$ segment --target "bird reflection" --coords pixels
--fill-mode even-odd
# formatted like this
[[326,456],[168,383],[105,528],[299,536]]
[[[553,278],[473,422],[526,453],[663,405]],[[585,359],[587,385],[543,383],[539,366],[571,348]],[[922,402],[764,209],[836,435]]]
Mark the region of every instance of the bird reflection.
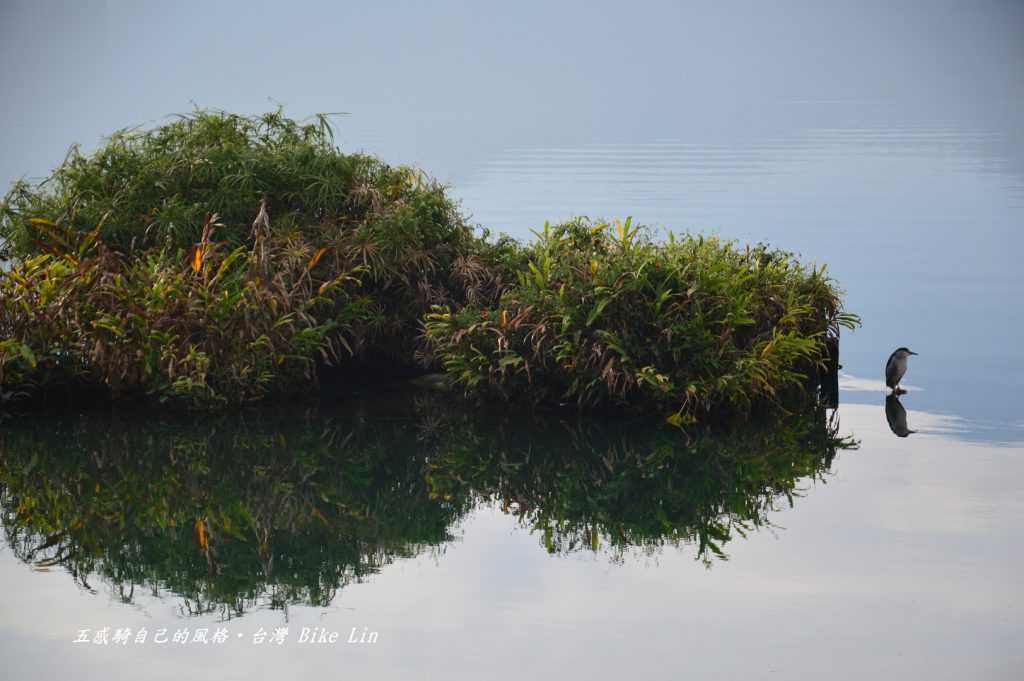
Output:
[[892,432],[899,437],[905,437],[917,431],[909,430],[907,423],[907,414],[896,393],[891,393],[886,397],[885,406],[885,411],[888,424]]

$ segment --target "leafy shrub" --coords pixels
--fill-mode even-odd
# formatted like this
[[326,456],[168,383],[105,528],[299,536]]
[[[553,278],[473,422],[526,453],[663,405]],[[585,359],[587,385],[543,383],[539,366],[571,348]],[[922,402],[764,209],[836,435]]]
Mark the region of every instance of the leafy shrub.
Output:
[[826,339],[857,320],[842,312],[839,292],[821,270],[805,268],[786,253],[686,235],[660,244],[629,221],[613,226],[578,220],[544,230],[532,244],[474,234],[442,187],[416,170],[337,150],[325,116],[303,125],[276,112],[253,118],[199,110],[155,129],[121,131],[88,157],[74,148],[63,163],[40,185],[17,182],[0,205],[0,349],[0,406],[70,379],[119,397],[139,395],[205,405],[248,402],[273,392],[299,393],[315,387],[321,366],[442,368],[467,390],[535,402],[573,401],[585,406],[624,404],[667,410],[675,423],[723,405],[745,410],[764,400],[778,400],[813,374],[825,355]]
[[0,207],[0,240],[9,271],[0,271],[0,336],[6,344],[0,358],[4,389],[12,398],[53,370],[104,386],[115,396],[143,393],[163,399],[183,397],[192,402],[243,402],[276,390],[297,391],[314,385],[317,363],[354,364],[370,355],[413,367],[422,316],[431,306],[495,296],[504,284],[487,259],[501,250],[475,236],[441,186],[414,169],[389,166],[368,156],[343,154],[335,147],[325,117],[304,126],[275,112],[256,118],[200,111],[150,131],[121,131],[88,157],[74,149],[48,180],[37,186],[17,182]]
[[855,317],[842,312],[839,293],[821,269],[805,268],[788,254],[762,246],[742,249],[714,238],[670,235],[667,243],[657,243],[631,222],[595,225],[583,219],[544,229],[529,249],[526,266],[519,271],[517,281],[495,305],[468,305],[457,310],[437,309],[428,316],[425,333],[436,355],[454,381],[471,391],[497,392],[507,397],[544,401],[570,400],[589,406],[629,403],[669,410],[675,423],[721,405],[747,410],[755,401],[779,398],[782,392],[802,385],[825,358],[825,338],[857,323]]
[[59,237],[64,246],[78,238],[74,251],[61,248],[21,261],[0,277],[0,325],[19,352],[0,357],[8,368],[26,374],[30,369],[47,370],[108,387],[114,397],[149,394],[161,399],[176,397],[194,403],[245,402],[260,397],[269,390],[300,390],[312,381],[316,354],[337,350],[331,341],[345,343],[345,326],[338,321],[317,319],[320,309],[339,305],[358,270],[324,279],[308,267],[310,246],[293,243],[290,250],[257,239],[251,247],[222,248],[210,238],[218,226],[212,215],[187,265],[178,265],[159,251],[126,258],[104,248],[93,233],[81,239],[78,233],[40,222],[39,226]]

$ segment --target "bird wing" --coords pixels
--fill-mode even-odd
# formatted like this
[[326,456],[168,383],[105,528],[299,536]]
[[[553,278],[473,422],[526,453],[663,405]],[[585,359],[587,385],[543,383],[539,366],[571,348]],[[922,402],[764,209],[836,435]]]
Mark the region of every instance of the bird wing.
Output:
[[899,379],[897,366],[894,360],[895,356],[895,351],[889,358],[885,367],[885,376],[887,387],[894,388],[898,383]]

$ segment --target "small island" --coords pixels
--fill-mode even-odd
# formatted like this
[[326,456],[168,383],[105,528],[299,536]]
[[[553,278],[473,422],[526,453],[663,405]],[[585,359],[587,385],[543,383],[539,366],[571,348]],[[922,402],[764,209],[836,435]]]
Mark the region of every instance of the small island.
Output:
[[835,359],[840,327],[855,328],[859,319],[844,310],[840,290],[823,268],[804,265],[787,252],[690,234],[658,238],[632,221],[594,222],[582,218],[542,228],[528,244],[472,227],[442,185],[415,168],[391,166],[364,154],[345,154],[336,146],[327,116],[297,122],[277,111],[255,117],[200,110],[155,128],[119,131],[89,156],[74,149],[43,183],[16,182],[0,206],[0,414],[44,410],[60,404],[105,401],[157,404],[207,410],[270,400],[348,394],[354,387],[443,372],[445,385],[467,396],[535,405],[568,405],[657,415],[675,425],[816,398],[817,379]]

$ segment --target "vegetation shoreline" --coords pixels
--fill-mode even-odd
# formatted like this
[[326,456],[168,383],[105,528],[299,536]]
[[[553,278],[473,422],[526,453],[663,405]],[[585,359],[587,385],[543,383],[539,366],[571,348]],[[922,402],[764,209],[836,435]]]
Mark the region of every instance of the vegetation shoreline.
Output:
[[580,219],[544,227],[529,244],[473,229],[441,186],[420,171],[337,149],[326,117],[298,123],[278,111],[256,117],[200,110],[153,129],[120,131],[88,157],[75,148],[42,184],[15,183],[0,207],[0,367],[0,411],[48,409],[57,401],[103,400],[214,409],[277,398],[317,395],[324,383],[342,395],[358,383],[441,370],[455,389],[476,398],[654,413],[678,424],[814,398],[819,372],[827,365],[841,328],[857,326],[857,318],[843,310],[840,290],[823,269],[805,266],[787,252],[687,234],[658,241],[632,221],[605,223]]

